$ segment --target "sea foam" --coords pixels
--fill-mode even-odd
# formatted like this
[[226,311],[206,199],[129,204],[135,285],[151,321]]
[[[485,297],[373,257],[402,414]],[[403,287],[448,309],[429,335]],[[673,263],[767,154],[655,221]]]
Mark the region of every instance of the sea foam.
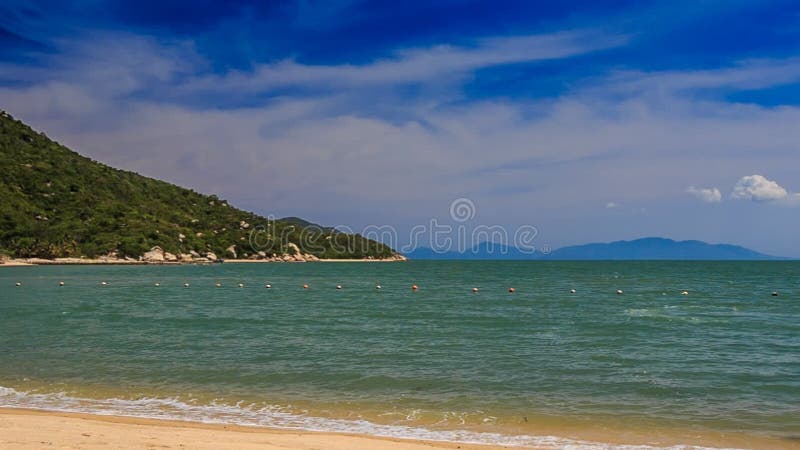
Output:
[[434,430],[421,427],[377,424],[364,420],[350,420],[315,417],[289,412],[278,406],[256,407],[242,404],[231,405],[215,402],[196,404],[173,398],[156,398],[122,399],[118,398],[96,399],[74,397],[62,392],[52,393],[27,392],[0,386],[0,408],[18,408],[154,419],[186,421],[213,424],[229,424],[243,426],[312,431],[349,433],[396,438],[474,444],[486,444],[519,447],[531,447],[547,449],[588,450],[619,449],[624,450],[646,450],[663,449],[676,450],[693,449],[702,450],[710,448],[684,445],[665,447],[656,447],[645,445],[626,445],[576,440],[553,436],[511,435],[463,430]]

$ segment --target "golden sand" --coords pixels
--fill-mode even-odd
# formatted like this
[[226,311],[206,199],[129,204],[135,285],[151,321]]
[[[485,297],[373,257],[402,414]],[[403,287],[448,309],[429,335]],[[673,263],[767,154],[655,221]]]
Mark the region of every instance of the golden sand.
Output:
[[0,408],[0,448],[5,450],[54,448],[61,449],[207,449],[223,450],[246,449],[273,450],[356,450],[360,449],[403,450],[459,449],[468,450],[494,450],[506,447],[485,446],[393,439],[358,435],[279,430],[260,428],[203,424],[162,420],[25,410]]

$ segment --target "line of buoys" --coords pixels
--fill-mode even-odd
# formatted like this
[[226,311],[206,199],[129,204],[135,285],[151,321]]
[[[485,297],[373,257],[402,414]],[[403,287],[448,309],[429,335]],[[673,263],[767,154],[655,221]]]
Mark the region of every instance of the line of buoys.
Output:
[[[685,290],[681,291],[679,295],[688,296],[690,291]],[[480,288],[474,287],[470,289],[472,293],[478,293]],[[416,291],[420,288],[415,284],[411,286],[411,291]],[[508,287],[508,293],[515,293],[516,289],[513,287]],[[63,287],[67,284],[63,281],[58,281],[58,287]],[[104,280],[99,283],[100,286],[107,286],[110,284]],[[770,296],[775,297],[779,296],[778,291],[772,291]],[[618,295],[622,295],[625,291],[618,289],[614,292]],[[382,285],[377,283],[374,288],[377,290],[382,290]],[[22,287],[24,283],[20,282],[15,282],[15,287]],[[338,284],[334,286],[338,290],[344,289],[343,288],[342,284]],[[574,288],[569,290],[569,294],[575,294],[578,292]],[[218,288],[223,286],[220,282],[217,282],[213,285]],[[236,285],[240,288],[244,288],[245,284],[241,282]],[[308,289],[310,288],[309,284],[302,284],[303,289]],[[268,283],[263,286],[268,289],[272,288],[271,284]],[[187,288],[191,285],[187,282],[183,283],[183,287]],[[160,287],[161,283],[158,282],[154,283],[154,287]],[[663,291],[662,296],[668,294]]]

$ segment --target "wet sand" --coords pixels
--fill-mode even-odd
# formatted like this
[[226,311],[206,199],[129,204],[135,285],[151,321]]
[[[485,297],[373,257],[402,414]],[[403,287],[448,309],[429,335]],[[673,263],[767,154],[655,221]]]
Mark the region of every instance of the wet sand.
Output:
[[495,450],[509,447],[502,447],[405,440],[345,434],[281,430],[134,418],[0,408],[0,449],[41,449],[45,448],[100,449],[112,448],[120,449],[167,448],[234,450],[232,449],[297,450],[327,449],[334,450],[377,449],[388,450],[425,450],[438,449]]

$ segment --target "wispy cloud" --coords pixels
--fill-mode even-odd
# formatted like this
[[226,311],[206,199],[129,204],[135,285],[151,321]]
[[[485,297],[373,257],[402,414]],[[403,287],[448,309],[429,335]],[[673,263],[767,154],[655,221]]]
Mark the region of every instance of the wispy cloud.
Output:
[[184,89],[205,91],[212,90],[230,92],[257,92],[289,86],[304,86],[308,88],[333,87],[363,87],[370,84],[395,84],[427,82],[433,80],[439,82],[453,76],[459,76],[478,69],[499,65],[560,59],[623,45],[628,42],[629,36],[621,34],[606,34],[595,31],[570,31],[550,34],[476,39],[473,46],[461,46],[445,44],[424,48],[401,49],[390,57],[376,60],[367,64],[317,65],[300,63],[294,60],[284,60],[269,64],[262,64],[249,71],[236,71],[217,76],[202,77],[185,85]]
[[700,200],[704,202],[711,203],[719,203],[722,199],[722,195],[719,189],[715,187],[711,188],[698,188],[691,186],[686,189],[686,192],[694,196]]

